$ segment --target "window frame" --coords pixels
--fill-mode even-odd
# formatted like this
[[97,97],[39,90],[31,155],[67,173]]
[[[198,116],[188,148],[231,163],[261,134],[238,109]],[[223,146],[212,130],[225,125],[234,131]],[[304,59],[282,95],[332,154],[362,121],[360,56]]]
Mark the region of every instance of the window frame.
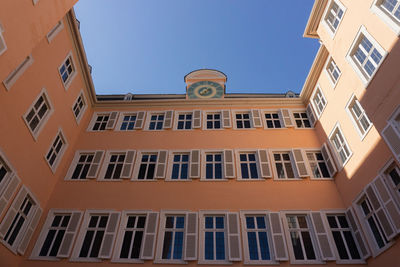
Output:
[[[293,210],[295,211],[288,210],[280,211],[280,216],[282,221],[283,226],[287,245],[288,249],[289,259],[290,264],[324,264],[324,262],[321,258],[319,246],[318,241],[316,237],[316,233],[312,221],[310,211],[304,210]],[[301,215],[305,215],[307,222],[310,235],[311,241],[313,245],[314,252],[316,259],[314,260],[296,260],[294,254],[292,242],[290,236],[289,225],[288,227],[287,216],[292,215],[296,216]]]
[[[131,169],[129,178],[126,178],[122,177],[123,173],[124,166],[130,163],[126,163],[127,153],[132,150],[127,149],[129,150],[107,150],[104,155],[104,157],[101,164],[99,165],[101,166],[97,176],[97,181],[106,182],[120,182],[124,180],[124,179],[129,180],[133,179],[132,178],[132,174],[133,170]],[[111,156],[115,155],[116,154],[124,154],[124,161],[123,161],[121,170],[120,177],[115,179],[113,178],[105,179],[105,175],[107,171],[108,167],[110,163]],[[136,151],[133,157],[133,163],[135,162],[136,158]],[[96,152],[95,150],[94,153]],[[86,180],[88,179],[87,177]]]
[[[225,170],[224,154],[224,150],[222,149],[204,149],[202,150],[201,151],[201,169],[200,173],[201,173],[200,177],[200,181],[213,182],[229,181],[229,178],[225,177]],[[219,153],[221,154],[221,158],[222,168],[221,170],[222,174],[222,178],[220,179],[214,179],[216,178],[211,179],[207,179],[206,176],[206,155],[209,154],[216,154]]]
[[[263,181],[266,179],[262,177],[262,176],[260,164],[260,160],[258,154],[258,149],[235,149],[234,152],[235,158],[234,162],[236,166],[235,165],[237,177],[236,181]],[[240,154],[243,153],[255,153],[257,172],[258,177],[257,179],[253,178],[242,178],[242,176],[240,164],[241,163],[240,158]]]
[[[233,129],[236,130],[254,130],[256,129],[253,124],[252,117],[252,113],[251,109],[232,109],[231,112],[233,120]],[[248,112],[249,118],[250,127],[248,128],[237,128],[237,123],[236,114],[243,114]]]
[[[328,104],[328,103],[325,96],[324,95],[320,85],[318,84],[317,84],[310,98],[311,100],[311,104],[314,110],[314,112],[317,118],[318,121],[322,115]],[[321,110],[318,108],[314,98],[317,96],[318,92],[320,93],[321,97],[319,100],[323,99],[325,102],[325,104]]]
[[[357,97],[353,93],[348,101],[346,105],[346,110],[356,130],[360,137],[361,141],[365,138],[373,126],[372,122],[371,121],[367,115],[360,102],[359,102]],[[359,129],[362,127],[359,122],[355,118],[356,114],[353,113],[352,108],[354,105],[358,105],[359,108],[361,112],[362,113],[360,117],[364,116],[369,123],[369,124],[368,128],[364,130],[364,129]],[[365,132],[363,133],[362,134],[362,130]]]
[[383,7],[382,4],[384,0],[374,0],[370,8],[371,12],[378,16],[381,20],[391,28],[397,36],[400,36],[400,18],[397,22],[396,19],[391,12],[390,12]]
[[[117,122],[119,114],[117,111],[117,118],[115,120],[114,127],[110,128],[107,128],[107,125],[110,120],[111,120],[111,116],[113,112],[116,112],[116,111],[96,111],[98,112],[93,112],[91,120],[88,125],[87,129],[86,130],[87,132],[91,132],[95,133],[100,132],[113,131],[115,130],[115,126]],[[109,116],[108,120],[104,123],[106,123],[105,129],[104,130],[98,129],[100,130],[93,130],[93,128],[99,116]]]
[[[174,117],[173,121],[173,125],[172,129],[176,131],[189,131],[194,130],[193,123],[194,125],[194,110],[175,110],[173,117]],[[191,125],[190,129],[182,128],[184,129],[178,129],[179,115],[185,115],[184,123],[185,121],[186,123],[186,115],[191,115],[190,123]],[[163,124],[163,129],[164,127],[164,122]],[[164,120],[165,122],[165,118],[164,116]],[[184,126],[185,128],[185,125]]]
[[[138,115],[140,111],[121,111],[118,117],[114,130],[118,132],[126,132],[128,133],[133,131],[137,131],[139,129],[135,128],[135,127],[137,123]],[[136,116],[135,122],[134,124],[134,128],[132,129],[121,130],[122,123],[124,122],[124,117],[126,116]]]
[[[56,172],[59,165],[69,145],[69,144],[62,129],[63,128],[59,128],[55,137],[53,138],[49,148],[45,154],[44,157],[44,159],[54,175],[55,171]],[[53,145],[59,135],[62,140],[63,140],[63,145],[58,153],[56,154],[56,158],[52,165],[50,165],[50,163],[47,158],[47,156],[52,148],[53,148]]]
[[[190,164],[191,166],[190,155],[191,151],[189,150],[169,150],[167,162],[167,168],[166,172],[165,181],[176,182],[185,182],[192,181],[192,179],[190,176]],[[173,179],[171,178],[172,174],[174,161],[173,160],[175,154],[187,154],[188,156],[188,160],[187,179]]]
[[[144,125],[143,131],[148,131],[152,132],[163,131],[168,130],[165,128],[166,112],[168,111],[164,110],[160,110],[162,111],[147,111],[146,114],[145,118],[146,117]],[[149,129],[151,118],[154,115],[164,115],[162,127],[161,129]],[[173,120],[171,126],[175,125],[174,124],[174,114],[172,114],[172,116],[171,120]],[[170,127],[173,129],[175,128]]]
[[[325,9],[324,13],[323,13],[321,21],[325,28],[327,32],[330,36],[333,40],[334,39],[344,18],[347,8],[338,0],[330,0]],[[341,18],[335,30],[333,30],[327,21],[328,12],[331,10],[334,3],[336,3],[343,13]]]
[[[157,240],[155,258],[154,263],[167,264],[188,264],[188,261],[184,259],[185,257],[185,243],[187,224],[187,215],[191,212],[184,210],[161,210],[159,218],[159,227],[157,233]],[[165,225],[167,216],[183,216],[184,218],[183,238],[182,251],[182,260],[174,259],[163,259],[162,256],[164,240],[165,230],[166,230]],[[198,242],[198,235],[197,240]]]
[[[228,247],[229,249],[228,238],[228,225],[227,223],[229,211],[225,210],[199,210],[198,215],[199,213],[199,224],[198,231],[199,235],[198,238],[199,242],[198,247],[198,264],[220,264],[224,265],[233,263],[229,259],[229,252]],[[204,251],[205,247],[205,216],[224,216],[224,232],[225,260],[206,260]],[[214,251],[215,253],[215,246]]]
[[[277,130],[286,129],[285,124],[280,111],[278,110],[280,109],[262,109],[261,112],[263,127],[266,130]],[[281,127],[279,128],[268,128],[266,121],[265,115],[266,113],[271,114],[271,113],[275,113],[278,114],[278,117],[280,124]]]
[[[333,209],[331,210],[321,210],[322,220],[329,238],[328,240],[335,255],[336,260],[335,260],[337,264],[365,264],[365,260],[363,260],[363,257],[361,251],[360,246],[353,230],[351,227],[351,223],[348,221],[350,221],[346,214],[346,210],[338,209]],[[341,259],[337,250],[336,244],[333,237],[332,230],[332,229],[329,224],[327,217],[327,216],[332,215],[336,216],[341,215],[345,216],[346,220],[349,225],[349,227],[348,227],[350,231],[357,248],[360,255],[360,259],[351,260]]]
[[[272,166],[273,178],[274,181],[297,181],[302,180],[305,178],[301,178],[299,175],[294,157],[293,152],[292,154],[292,149],[288,149],[282,148],[283,149],[277,148],[273,148],[275,149],[270,149],[268,150],[271,163]],[[295,177],[291,178],[278,178],[278,175],[275,162],[274,153],[288,153],[290,158],[291,166]],[[305,164],[306,162],[308,163],[307,159],[305,159]],[[308,168],[307,164],[306,163],[306,168]]]
[[390,177],[389,172],[394,169],[398,170],[396,171],[400,176],[400,164],[397,162],[392,158],[384,165],[384,167],[379,171],[379,175],[382,176],[384,181],[387,186],[389,193],[400,208],[400,184],[396,185],[394,183],[392,178]]
[[[328,142],[331,149],[335,155],[336,162],[338,167],[338,171],[344,168],[345,165],[349,162],[353,155],[354,154],[347,141],[347,140],[344,135],[340,125],[338,121],[334,126],[330,133],[328,137],[329,141],[330,142]],[[339,153],[336,148],[335,145],[332,140],[333,137],[337,131],[341,133],[340,134],[342,137],[344,141],[343,143],[346,145],[349,152],[349,154],[346,160],[343,163],[340,157]]]
[[[328,174],[329,172],[327,165],[327,161],[324,157],[320,148],[314,148],[316,149],[310,148],[306,148],[305,150],[304,148],[305,155],[305,159],[307,167],[308,169],[309,167],[310,180],[325,181],[325,180],[329,181],[330,180],[334,180],[334,178],[332,176],[328,177],[323,177],[317,178],[319,177],[314,177],[312,169],[310,163],[309,159],[307,157],[307,153],[321,153],[322,157],[324,158],[324,162],[327,168]],[[318,163],[318,159],[316,162]],[[332,164],[334,164],[333,161]]]
[[[54,111],[54,107],[51,102],[48,94],[46,89],[42,87],[42,89],[38,95],[33,102],[22,116],[23,121],[24,121],[26,126],[34,139],[36,142],[40,134],[44,127],[47,123]],[[48,110],[39,122],[35,130],[32,130],[29,125],[29,123],[26,118],[37,102],[40,98],[41,97],[43,97],[44,101],[46,102],[48,106]],[[36,116],[37,112],[35,112]]]
[[[68,90],[77,74],[77,70],[75,65],[75,61],[73,56],[72,49],[62,61],[58,68],[58,74],[61,80],[61,82],[63,86],[66,91]],[[60,70],[61,72],[61,68],[64,66],[65,62],[69,59],[70,59],[71,65],[73,70],[71,74],[68,74],[68,77],[66,81],[64,82]]]
[[[15,175],[15,169],[11,163],[9,161],[2,149],[0,147],[0,164],[1,166],[2,161],[6,168],[4,169],[9,169],[7,173],[4,177],[2,181],[0,183],[0,200],[7,187],[9,182],[13,175]],[[1,215],[1,209],[0,211],[0,217]]]
[[[132,178],[130,179],[131,181],[140,182],[156,182],[162,178],[156,178],[156,174],[158,162],[158,154],[160,150],[137,150],[136,152],[136,156],[133,167],[133,171],[131,175]],[[146,155],[147,154],[156,154],[157,156],[155,164],[153,178],[151,179],[138,179],[137,177],[139,173],[141,163],[142,155]],[[168,157],[167,159],[167,165],[168,163]]]
[[[373,37],[367,30],[365,26],[362,24],[356,35],[346,55],[346,59],[360,79],[363,85],[367,87],[374,77],[385,59],[388,53]],[[355,54],[358,49],[363,38],[365,38],[374,46],[370,49],[375,49],[382,55],[381,61],[377,65],[374,71],[370,77],[364,69],[355,58]]]
[[[294,129],[299,130],[307,130],[314,129],[314,127],[309,117],[308,116],[306,109],[291,109],[290,112],[292,117],[294,128]],[[311,127],[298,127],[296,122],[296,118],[294,117],[294,113],[302,113],[306,114],[308,122],[309,122],[310,126]],[[301,117],[300,119],[302,120],[302,126],[304,126],[304,118]]]
[[[102,165],[104,158],[105,151],[103,149],[103,154],[101,158],[97,172],[97,174],[96,178],[90,178],[86,177],[85,179],[73,179],[71,178],[79,162],[79,158],[84,154],[93,154],[93,157],[95,157],[96,152],[100,151],[98,150],[77,150],[71,162],[68,170],[64,179],[66,181],[83,182],[88,181],[92,179],[96,179],[99,175]],[[94,158],[90,164],[89,170],[93,163]]]
[[[269,211],[265,210],[240,210],[239,217],[241,222],[241,226],[240,228],[242,237],[243,247],[243,264],[256,265],[274,265],[279,264],[279,261],[275,259],[274,245],[272,237],[272,232],[271,228],[269,215]],[[247,227],[245,224],[245,219],[247,215],[254,216],[262,216],[265,218],[267,237],[270,256],[271,260],[251,260],[250,257],[249,252],[247,230],[246,232]]]
[[[333,58],[332,56],[329,56],[324,67],[324,71],[332,85],[333,89],[336,87],[342,75],[342,73],[336,62]],[[330,72],[329,68],[332,63],[334,70],[336,70],[338,73],[338,77],[335,81],[333,74]]]
[[[73,104],[71,107],[72,112],[75,119],[78,125],[79,125],[80,122],[85,113],[86,110],[88,106],[88,103],[84,93],[83,94],[83,90],[81,90],[78,95],[78,96],[73,103]],[[74,107],[78,102],[79,98],[81,98],[83,103],[83,107],[80,110],[78,115],[76,117]]]
[[[203,110],[202,113],[202,119],[203,117],[202,125],[201,129],[204,130],[224,130],[225,128],[223,126],[222,111],[220,110]],[[220,116],[220,128],[216,129],[217,128],[208,129],[207,126],[207,115],[210,115],[208,114],[216,115],[214,114],[219,114]]]

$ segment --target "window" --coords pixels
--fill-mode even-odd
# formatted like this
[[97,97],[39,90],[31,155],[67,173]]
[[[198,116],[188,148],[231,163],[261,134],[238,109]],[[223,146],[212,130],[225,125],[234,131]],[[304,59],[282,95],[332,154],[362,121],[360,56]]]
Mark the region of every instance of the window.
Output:
[[337,125],[332,132],[330,136],[330,140],[340,160],[340,163],[344,166],[350,158],[352,154],[352,152],[349,147],[343,135],[339,125]]
[[181,130],[185,130],[192,129],[192,116],[193,116],[192,112],[188,113],[178,113],[177,116],[177,122],[176,129]]
[[328,28],[328,32],[332,35],[332,38],[336,33],[338,28],[343,18],[344,12],[345,14],[346,8],[337,0],[332,0],[330,3],[324,16],[324,25]]
[[352,121],[355,125],[357,130],[361,137],[362,138],[364,138],[372,126],[372,124],[361,105],[355,96],[353,96],[347,106],[347,110],[350,116]]
[[237,112],[235,113],[236,127],[237,129],[252,128],[250,114],[250,112]]
[[73,113],[78,124],[83,115],[87,107],[86,101],[84,96],[83,92],[81,92],[75,102],[72,108]]
[[[25,58],[23,62],[18,66],[17,65],[16,69],[11,72],[6,78],[3,82],[4,85],[7,90],[10,90],[11,88],[15,83],[18,79],[18,78],[22,76],[24,72],[28,69],[28,67],[32,65],[34,60],[33,59],[32,55],[29,55],[29,56]],[[1,38],[1,33],[0,36]]]
[[400,31],[400,1],[398,0],[375,0],[371,7],[371,11],[380,17],[385,23],[389,25],[396,34],[399,35]]
[[50,167],[54,173],[56,169],[61,160],[62,157],[66,149],[67,145],[62,130],[59,130],[59,131],[51,146],[48,151],[45,158]]
[[221,120],[221,114],[220,112],[212,113],[208,113],[207,111],[206,116],[206,129],[222,129]]
[[389,184],[393,190],[393,191],[397,193],[398,196],[400,196],[400,169],[398,165],[396,164],[392,164],[389,168],[388,167],[384,173],[385,176],[389,178]]
[[271,252],[272,248],[270,240],[270,236],[269,223],[268,217],[263,214],[243,214],[242,222],[244,242],[245,246],[245,264],[264,264],[273,263],[273,257]]
[[72,247],[82,216],[82,212],[78,211],[64,210],[50,210],[48,216],[33,250],[30,258],[39,259],[57,260],[57,258],[65,258],[69,257]]
[[282,128],[282,125],[280,117],[278,112],[264,112],[265,124],[266,127],[264,127],[270,129],[277,128]]
[[400,139],[400,107],[397,107],[396,109],[390,117],[387,124],[383,130],[382,130],[381,134],[390,149],[393,153],[399,162],[400,160],[400,151],[399,147]]
[[72,257],[72,261],[100,261],[100,259],[107,259],[111,258],[111,253],[113,246],[117,229],[119,224],[120,212],[87,210],[85,214],[84,220],[76,243]]
[[53,109],[48,96],[44,88],[39,96],[25,114],[24,116],[24,120],[35,140],[38,136],[44,125],[47,121],[52,113],[53,113]]
[[327,103],[323,94],[319,86],[317,86],[313,94],[312,98],[312,102],[314,109],[316,112],[318,118],[320,117]]
[[351,261],[357,260],[361,261],[361,256],[356,243],[351,229],[345,214],[327,214],[326,216],[332,238],[334,241],[336,250],[336,254],[339,261],[351,263]]
[[94,112],[90,125],[89,123],[88,131],[102,131],[115,129],[114,128],[117,122],[117,119],[119,112],[96,112],[95,114]]
[[240,152],[239,155],[240,168],[241,178],[244,179],[259,179],[259,171],[257,165],[257,156],[255,152]]
[[164,114],[152,114],[150,118],[149,130],[161,130],[163,128],[164,118]]
[[116,248],[116,251],[114,252],[115,258],[119,259],[125,262],[135,262],[135,260],[140,260],[140,255],[144,238],[144,234],[146,222],[147,214],[126,214],[121,225],[122,227],[120,234],[122,234],[122,239],[119,243],[120,248]]
[[290,251],[291,257],[291,263],[310,263],[318,261],[318,257],[316,253],[316,249],[318,249],[315,244],[315,241],[313,236],[311,224],[309,216],[304,214],[286,214],[287,228],[287,238],[289,242]]
[[126,151],[107,151],[104,162],[102,169],[99,176],[99,180],[105,180],[110,181],[115,180],[119,180],[123,178],[130,179],[132,175],[133,166],[135,158],[136,151],[132,150],[128,150]]
[[387,53],[373,38],[366,30],[364,26],[362,26],[355,39],[346,57],[350,64],[359,76],[364,84],[367,85],[376,72],[383,60]]
[[[3,189],[5,189],[6,185],[8,182],[8,178],[11,176],[12,172],[10,165],[6,160],[5,157],[1,151],[0,152],[0,197],[3,192]],[[1,209],[0,211],[0,216],[1,214]]]
[[137,111],[139,112],[127,112],[121,113],[121,115],[118,120],[118,122],[116,128],[119,131],[131,131],[135,130],[142,129],[145,118],[145,112],[141,111]]
[[123,118],[123,122],[121,124],[120,130],[122,131],[133,130],[135,125],[136,119],[137,118],[136,114],[132,114],[128,115],[124,115]]
[[3,35],[4,30],[1,23],[0,24],[0,55],[4,53],[7,49],[7,48]]
[[188,180],[189,178],[189,161],[190,153],[174,153],[170,156],[172,156],[172,165],[171,176],[170,174],[171,179],[169,180]]
[[32,234],[36,227],[41,215],[42,211],[37,201],[25,186],[22,186],[7,212],[0,226],[0,238],[2,243],[8,248],[14,252],[22,255],[24,254],[30,240]]
[[368,229],[370,232],[375,244],[378,248],[379,249],[384,249],[384,248],[389,242],[386,237],[384,233],[384,231],[380,221],[377,216],[377,213],[376,213],[371,205],[371,201],[367,195],[365,195],[359,202],[358,204],[361,210],[361,212],[362,218],[368,227]]
[[288,179],[286,178],[292,179],[296,177],[295,174],[292,163],[291,153],[289,152],[273,152],[274,161],[278,179]]
[[205,155],[205,180],[221,180],[224,178],[223,173],[223,154],[219,152],[207,152]]
[[154,179],[154,177],[157,161],[157,153],[147,153],[149,154],[145,154],[141,155],[140,165],[139,170],[137,177],[138,180],[150,180]]
[[293,112],[293,115],[296,125],[297,128],[310,128],[312,127],[309,120],[306,112],[305,111],[303,112]]
[[163,227],[164,233],[163,237],[162,254],[161,258],[164,260],[182,260],[183,258],[184,231],[185,227],[185,217],[182,213],[182,215],[166,215],[165,222],[161,227]]
[[95,154],[93,153],[82,153],[80,156],[75,168],[75,169],[70,179],[74,180],[79,179],[86,179],[93,160]]
[[339,68],[331,56],[328,60],[328,62],[325,69],[326,70],[329,77],[331,81],[334,86],[336,85],[339,78],[341,74],[341,72]]
[[313,178],[331,178],[326,162],[321,151],[308,151],[306,152],[307,160],[308,160],[312,175]]
[[65,89],[69,89],[68,88],[76,74],[76,73],[72,57],[72,53],[69,53],[69,54],[63,62],[61,66],[59,68],[59,73],[63,83]]
[[104,179],[119,179],[121,178],[122,170],[125,160],[125,153],[112,153],[110,156],[110,157],[105,175],[104,174]]

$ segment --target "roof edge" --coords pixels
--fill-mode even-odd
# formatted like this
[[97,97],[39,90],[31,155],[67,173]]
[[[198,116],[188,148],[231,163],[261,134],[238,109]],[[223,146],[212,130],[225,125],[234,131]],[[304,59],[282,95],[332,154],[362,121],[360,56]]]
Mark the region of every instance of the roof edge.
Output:
[[308,20],[307,23],[305,30],[302,37],[315,38],[319,39],[319,35],[317,34],[317,30],[322,16],[323,14],[328,1],[326,0],[315,0],[313,7]]

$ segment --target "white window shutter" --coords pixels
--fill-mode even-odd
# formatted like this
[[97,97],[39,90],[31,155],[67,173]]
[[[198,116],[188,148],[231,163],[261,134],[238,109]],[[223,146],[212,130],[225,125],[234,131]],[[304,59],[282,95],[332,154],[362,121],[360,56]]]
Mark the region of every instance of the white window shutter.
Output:
[[122,169],[121,178],[125,178],[127,179],[131,178],[132,171],[135,157],[136,151],[134,150],[128,150],[126,153],[124,164]]
[[173,111],[166,111],[165,113],[163,127],[164,129],[168,129],[172,128],[173,116]]
[[231,114],[230,110],[223,110],[221,111],[222,119],[222,127],[225,128],[231,128],[232,126],[231,118]]
[[39,207],[41,206],[37,206],[35,210],[35,212],[32,216],[26,231],[18,247],[18,253],[22,255],[24,255],[24,254],[34,232],[39,222],[40,218],[42,214],[42,209]]
[[270,212],[269,215],[270,226],[272,237],[274,251],[275,259],[278,261],[288,261],[288,253],[286,243],[286,239],[285,239],[279,212]]
[[201,128],[201,110],[194,110],[193,113],[193,128],[196,129]]
[[19,177],[15,174],[11,174],[8,182],[0,198],[0,217],[3,212],[4,212],[10,201],[12,197],[15,193],[20,183],[20,181]]
[[361,256],[363,260],[364,260],[371,256],[371,254],[365,238],[362,232],[359,224],[357,220],[351,207],[347,209],[346,214],[348,220],[351,228],[355,237],[357,243],[359,247]]
[[109,119],[106,125],[106,129],[112,129],[110,130],[114,129],[115,126],[117,121],[119,112],[111,112],[110,116],[109,114]]
[[269,159],[268,150],[262,149],[264,150],[258,150],[257,152],[259,161],[259,165],[261,173],[261,176],[264,178],[268,178],[272,177],[270,164]]
[[190,168],[189,172],[190,174],[190,178],[200,178],[200,150],[191,150],[190,155]]
[[165,178],[167,161],[168,155],[168,151],[164,150],[162,150],[158,152],[156,169],[155,174],[155,178],[161,179]]
[[322,259],[326,261],[335,260],[336,258],[330,245],[330,241],[322,219],[321,214],[320,212],[311,212],[311,217],[314,228],[316,234],[319,247],[321,253]]
[[98,257],[102,259],[110,259],[111,257],[113,246],[118,228],[119,224],[120,214],[120,212],[111,212],[108,219],[107,224],[103,238]]
[[308,177],[309,175],[308,170],[306,164],[305,158],[301,149],[292,149],[292,152],[296,166],[296,167],[299,177]]
[[0,238],[4,238],[8,230],[11,225],[13,220],[19,209],[20,208],[23,201],[27,194],[27,190],[25,186],[22,186],[14,200],[7,212],[0,225]]
[[234,158],[234,154],[233,150],[229,149],[225,149],[223,153],[224,153],[224,177],[227,178],[235,178]]
[[325,142],[321,148],[321,152],[325,161],[328,171],[331,177],[335,177],[333,176],[337,173],[337,169],[335,165],[335,164],[328,147]]
[[227,214],[228,236],[228,252],[229,260],[232,261],[241,261],[242,259],[241,242],[240,238],[239,221],[239,217],[237,212],[230,212]]
[[314,126],[316,122],[316,117],[313,109],[311,104],[309,103],[307,106],[306,110],[307,116],[309,119],[312,126],[314,127]]
[[86,177],[89,178],[96,178],[98,174],[98,172],[101,162],[103,158],[104,152],[103,150],[98,150],[100,151],[96,151],[92,162],[87,175]]
[[158,212],[149,212],[147,217],[144,236],[143,238],[140,259],[145,260],[150,260],[154,258],[154,254],[156,237],[156,232],[158,224],[158,216],[159,216]]
[[388,124],[382,131],[382,135],[384,139],[395,156],[399,161],[400,159],[400,137],[398,133],[396,131],[394,127],[390,124]]
[[137,113],[136,121],[134,127],[134,129],[142,129],[143,127],[145,116],[145,112],[141,111]]
[[290,113],[289,109],[280,109],[279,112],[284,122],[285,127],[289,128],[290,127],[294,127],[294,124],[291,116]]
[[379,197],[392,223],[395,229],[395,233],[400,233],[400,211],[390,193],[386,185],[382,176],[378,176],[373,182],[374,185],[377,190],[376,190]]
[[63,239],[56,257],[63,258],[68,258],[71,252],[74,241],[82,218],[82,212],[80,211],[73,211],[69,222]]
[[256,109],[252,109],[251,111],[251,115],[253,126],[253,127],[258,128],[262,127],[262,120],[260,110]]
[[382,227],[382,229],[385,235],[388,240],[392,239],[396,234],[397,233],[391,223],[388,215],[387,215],[385,210],[383,206],[378,198],[376,193],[372,184],[371,184],[366,187],[365,191],[367,195],[373,209]]
[[186,215],[185,239],[184,261],[185,260],[197,260],[197,255],[198,233],[198,216],[197,212],[188,212]]

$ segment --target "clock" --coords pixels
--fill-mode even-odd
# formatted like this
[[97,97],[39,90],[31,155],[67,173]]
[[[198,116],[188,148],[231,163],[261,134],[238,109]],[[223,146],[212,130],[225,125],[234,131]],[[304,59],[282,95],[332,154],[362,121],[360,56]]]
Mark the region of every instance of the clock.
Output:
[[188,88],[187,92],[189,100],[190,99],[198,99],[217,98],[221,98],[223,95],[224,91],[223,87],[219,84],[215,82],[209,81],[201,81],[191,84]]

